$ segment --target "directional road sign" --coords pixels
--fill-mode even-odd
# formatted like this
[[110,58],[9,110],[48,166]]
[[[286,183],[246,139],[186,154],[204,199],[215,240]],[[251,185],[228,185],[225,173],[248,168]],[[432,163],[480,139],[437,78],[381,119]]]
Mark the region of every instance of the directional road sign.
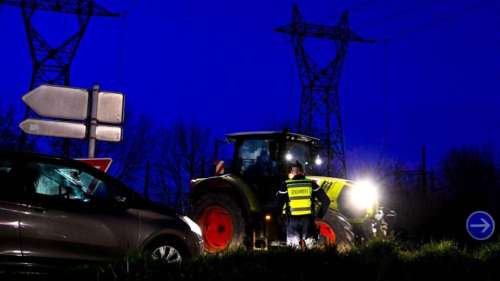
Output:
[[122,137],[122,127],[112,126],[97,125],[96,130],[96,138],[97,140],[113,142],[117,142],[121,141]]
[[24,102],[39,115],[44,117],[77,120],[83,120],[87,119],[88,113],[88,107],[89,95],[87,90],[83,89],[65,87],[48,85],[41,85],[28,93],[22,97]]
[[43,117],[58,119],[66,119],[80,121],[84,121],[82,124],[73,122],[66,122],[55,120],[43,120],[29,119],[25,120],[20,124],[20,128],[26,133],[31,134],[48,136],[80,139],[87,138],[89,141],[89,150],[88,154],[90,158],[94,158],[96,140],[119,142],[122,138],[122,127],[113,125],[122,125],[124,118],[124,97],[122,93],[105,92],[101,92],[99,85],[95,84],[90,94],[88,90],[83,89],[49,85],[41,85],[23,96],[23,101],[39,115]]
[[495,229],[495,223],[493,217],[489,213],[482,211],[476,211],[471,214],[467,219],[466,223],[466,227],[468,232],[471,237],[477,240],[486,240],[490,238],[493,234]]
[[96,118],[98,122],[108,123],[113,124],[119,124],[123,123],[123,119],[124,115],[123,113],[124,105],[124,99],[123,94],[119,93],[103,92],[99,92],[98,95],[97,112],[97,116]]
[[86,126],[82,124],[78,123],[70,122],[54,121],[44,120],[30,119],[26,119],[20,123],[20,127],[22,131],[28,134],[59,137],[68,138],[84,139],[86,136]]

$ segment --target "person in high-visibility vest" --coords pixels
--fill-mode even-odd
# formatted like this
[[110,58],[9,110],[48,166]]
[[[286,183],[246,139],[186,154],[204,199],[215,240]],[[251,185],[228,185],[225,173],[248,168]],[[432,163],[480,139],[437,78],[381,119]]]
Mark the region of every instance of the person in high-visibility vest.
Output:
[[[315,218],[323,218],[327,211],[330,204],[330,200],[324,191],[317,185],[315,181],[306,178],[303,167],[298,161],[288,167],[288,178],[277,193],[275,204],[276,209],[285,205],[287,241],[287,246],[298,248],[304,246],[310,250],[314,245],[318,234],[315,224]],[[316,198],[320,203],[319,210],[317,215],[315,215],[315,205]],[[305,241],[305,245],[301,246],[301,241]]]

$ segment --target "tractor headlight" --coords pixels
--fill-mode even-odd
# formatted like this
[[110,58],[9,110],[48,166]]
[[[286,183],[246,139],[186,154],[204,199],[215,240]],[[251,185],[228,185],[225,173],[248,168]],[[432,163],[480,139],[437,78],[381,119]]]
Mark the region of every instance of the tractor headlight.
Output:
[[196,223],[188,217],[186,216],[180,216],[181,219],[190,227],[191,231],[201,237],[202,235],[202,231],[198,224]]
[[353,187],[349,191],[349,200],[351,205],[359,209],[364,209],[362,210],[368,209],[374,206],[378,201],[378,190],[377,186],[368,180],[363,180],[355,183]]

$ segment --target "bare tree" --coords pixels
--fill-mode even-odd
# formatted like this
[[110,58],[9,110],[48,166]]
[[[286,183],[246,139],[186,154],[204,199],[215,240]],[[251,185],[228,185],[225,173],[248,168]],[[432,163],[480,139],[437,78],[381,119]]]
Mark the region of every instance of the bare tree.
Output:
[[124,127],[124,134],[123,141],[117,144],[101,144],[100,148],[99,155],[107,155],[111,156],[116,164],[113,168],[112,172],[116,177],[137,189],[143,186],[144,174],[146,164],[153,150],[155,138],[153,134],[154,128],[152,120],[143,115],[137,117],[129,112],[127,115],[128,117]]
[[459,150],[452,150],[443,161],[442,167],[445,187],[451,194],[453,198],[460,202],[458,204],[467,203],[469,206],[477,208],[496,205],[496,202],[490,202],[495,196],[498,191],[498,183],[499,177],[497,173],[493,157],[493,153],[472,148],[464,148]]
[[16,113],[16,108],[12,105],[7,106],[3,104],[0,99],[0,149],[7,150],[12,150],[17,148],[17,140],[19,136],[19,130],[15,121]]
[[180,120],[167,129],[163,129],[160,136],[160,157],[159,168],[164,170],[166,177],[165,186],[172,186],[174,189],[175,199],[177,203],[176,207],[185,212],[187,207],[185,195],[188,189],[189,181],[194,178],[206,176],[210,165],[211,153],[211,143],[210,130],[195,123],[186,123]]

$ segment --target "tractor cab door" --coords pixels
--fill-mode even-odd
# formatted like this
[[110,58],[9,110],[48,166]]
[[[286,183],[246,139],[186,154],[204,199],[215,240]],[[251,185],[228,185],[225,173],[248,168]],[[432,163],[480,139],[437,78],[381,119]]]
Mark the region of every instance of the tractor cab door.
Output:
[[246,139],[238,142],[236,146],[234,168],[234,172],[242,176],[244,180],[252,186],[255,190],[256,194],[264,205],[273,201],[276,193],[279,188],[281,179],[280,172],[281,168],[278,161],[279,155],[279,144],[277,140],[271,139]]

